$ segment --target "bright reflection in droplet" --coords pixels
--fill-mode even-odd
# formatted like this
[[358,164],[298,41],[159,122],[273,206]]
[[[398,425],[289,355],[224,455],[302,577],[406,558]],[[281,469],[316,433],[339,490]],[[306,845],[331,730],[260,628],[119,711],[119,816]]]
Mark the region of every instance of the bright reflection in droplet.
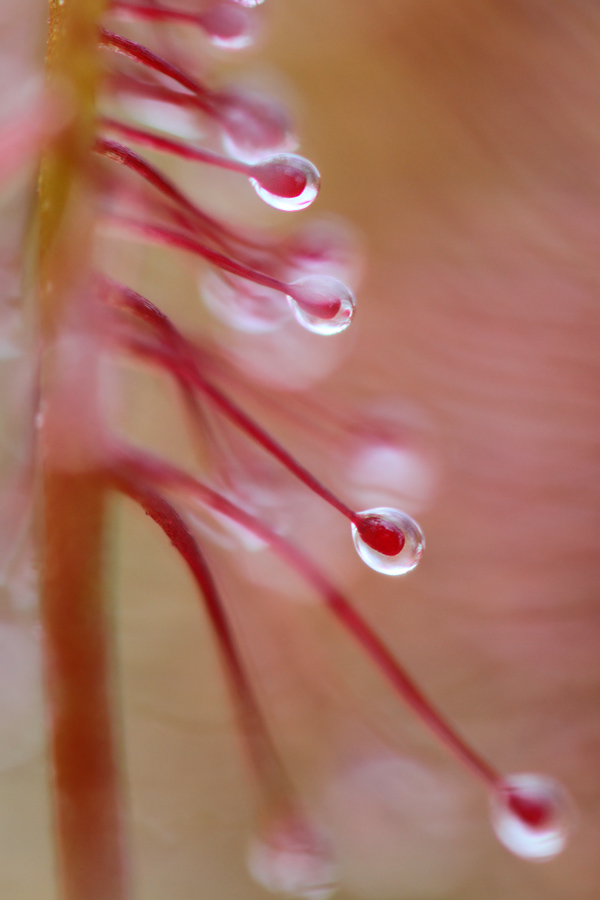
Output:
[[289,290],[288,298],[298,322],[312,332],[323,335],[330,335],[340,333],[350,325],[357,304],[352,293],[346,285],[334,278],[323,276],[303,278],[288,286]]
[[425,540],[419,525],[407,514],[399,510],[386,507],[380,507],[358,513],[360,519],[358,526],[352,523],[352,535],[357,552],[366,564],[376,571],[388,575],[402,575],[414,569],[420,560],[425,547]]
[[291,816],[277,822],[250,845],[247,860],[250,873],[255,880],[269,891],[307,900],[328,900],[336,890],[336,868],[328,842],[314,826],[301,816]]
[[501,843],[514,854],[523,858],[538,861],[550,860],[559,854],[566,845],[574,819],[572,802],[567,792],[560,783],[547,776],[529,773],[506,776],[502,784],[491,796],[491,817],[494,830]]
[[303,157],[293,154],[281,154],[254,166],[250,177],[250,181],[256,192],[266,203],[280,210],[287,211],[296,211],[307,207],[317,198],[320,185],[320,175],[315,166]]

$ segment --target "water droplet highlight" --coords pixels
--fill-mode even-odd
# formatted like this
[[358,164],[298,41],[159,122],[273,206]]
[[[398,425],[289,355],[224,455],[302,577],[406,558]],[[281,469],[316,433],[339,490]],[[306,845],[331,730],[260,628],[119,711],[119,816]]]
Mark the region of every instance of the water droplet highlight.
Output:
[[260,198],[271,206],[284,211],[296,211],[307,207],[317,198],[320,185],[320,174],[314,165],[303,157],[293,154],[281,154],[254,166],[249,180]]
[[335,278],[324,276],[320,277],[309,277],[301,279],[288,286],[288,297],[296,318],[301,325],[312,332],[323,335],[330,335],[340,333],[350,325],[356,306],[355,298],[347,286]]
[[290,816],[283,820],[279,820],[250,845],[247,858],[248,868],[255,881],[271,892],[309,900],[328,900],[337,889],[336,869],[329,843],[315,827],[301,816]]
[[405,574],[415,568],[421,558],[425,545],[425,540],[419,525],[407,514],[399,510],[386,507],[382,507],[360,512],[357,524],[352,523],[352,535],[357,552],[364,562],[377,572],[393,576]]
[[560,783],[547,776],[536,774],[518,774],[505,777],[491,797],[491,814],[492,824],[497,837],[506,848],[519,857],[539,861],[551,860],[565,848],[573,823],[573,811],[572,802],[567,792]]

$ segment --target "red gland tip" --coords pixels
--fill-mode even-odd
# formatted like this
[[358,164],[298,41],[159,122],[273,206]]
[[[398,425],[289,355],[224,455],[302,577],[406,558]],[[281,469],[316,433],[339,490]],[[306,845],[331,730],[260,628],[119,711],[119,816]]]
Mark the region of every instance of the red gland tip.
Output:
[[361,538],[369,547],[377,552],[390,557],[397,556],[402,550],[405,544],[405,535],[398,527],[386,522],[382,517],[370,516],[360,519],[355,525]]
[[508,794],[507,803],[510,810],[525,824],[533,828],[542,828],[546,827],[553,817],[554,812],[552,804],[543,798],[527,795],[511,789]]
[[307,175],[299,168],[291,164],[267,162],[253,167],[252,176],[260,185],[263,189],[276,196],[284,198],[294,198],[300,196],[307,187]]

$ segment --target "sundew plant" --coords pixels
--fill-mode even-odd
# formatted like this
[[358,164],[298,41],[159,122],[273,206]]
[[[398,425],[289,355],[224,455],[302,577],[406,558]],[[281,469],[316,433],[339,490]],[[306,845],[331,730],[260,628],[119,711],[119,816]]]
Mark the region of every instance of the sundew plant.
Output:
[[[552,772],[504,771],[491,744],[483,747],[420,686],[395,652],[395,636],[375,621],[342,572],[348,548],[372,571],[360,587],[391,578],[401,599],[405,578],[418,579],[426,542],[419,523],[397,505],[399,461],[406,458],[409,427],[396,408],[375,395],[366,404],[319,387],[320,378],[351,365],[349,334],[360,326],[359,253],[352,228],[321,213],[300,214],[318,198],[321,176],[313,163],[300,154],[295,126],[285,106],[244,77],[245,54],[233,80],[227,62],[254,44],[266,12],[256,0],[113,0],[51,0],[43,85],[18,73],[16,57],[26,55],[35,35],[8,49],[5,77],[20,86],[1,111],[0,174],[6,194],[35,166],[39,176],[26,221],[14,228],[24,240],[5,251],[20,262],[21,276],[8,283],[2,316],[7,359],[16,327],[27,329],[27,374],[8,397],[23,434],[5,482],[2,518],[3,577],[19,606],[20,556],[29,521],[33,521],[47,712],[51,810],[60,900],[123,900],[133,896],[126,753],[122,755],[118,676],[113,662],[115,639],[106,570],[108,504],[117,497],[146,515],[194,582],[202,621],[211,634],[239,740],[240,762],[250,777],[255,814],[245,861],[259,891],[317,900],[333,895],[346,879],[335,828],[309,779],[297,775],[290,738],[269,703],[269,673],[258,665],[244,611],[245,576],[290,607],[290,633],[279,627],[277,640],[293,645],[296,618],[320,616],[320,639],[337,629],[349,660],[354,649],[393,698],[401,717],[406,709],[488,796],[490,828],[507,851],[526,860],[551,861],[565,848],[576,815],[567,792]],[[182,427],[167,450],[139,440],[130,424],[136,378],[156,378]],[[388,760],[406,749],[373,702],[359,730],[378,736],[356,742],[385,746]],[[181,316],[169,293],[180,290],[182,269],[198,284],[198,308]],[[272,226],[237,186],[244,184],[287,221]],[[326,700],[345,695],[343,669]],[[161,273],[155,284],[142,273],[149,258]],[[364,842],[374,839],[365,813]],[[335,669],[337,650],[321,670]],[[199,870],[196,892],[205,891]]]

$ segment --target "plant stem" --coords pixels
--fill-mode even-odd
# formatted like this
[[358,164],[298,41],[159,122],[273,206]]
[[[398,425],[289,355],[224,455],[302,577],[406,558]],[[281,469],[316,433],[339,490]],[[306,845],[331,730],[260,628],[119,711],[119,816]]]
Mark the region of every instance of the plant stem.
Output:
[[110,630],[102,582],[106,482],[93,462],[74,467],[68,460],[78,458],[78,445],[86,441],[85,425],[73,429],[74,416],[63,383],[73,383],[77,409],[82,405],[93,417],[98,403],[94,373],[98,359],[81,355],[87,377],[79,379],[61,363],[61,338],[75,319],[82,335],[94,301],[86,285],[93,224],[93,197],[89,170],[90,149],[94,140],[95,96],[100,67],[97,63],[98,21],[102,8],[101,0],[51,0],[47,61],[48,89],[67,106],[65,126],[46,151],[41,166],[39,213],[39,316],[43,347],[41,397],[44,420],[40,448],[39,551],[41,566],[41,613],[44,638],[50,730],[50,750],[60,883],[59,896],[64,900],[124,900],[128,896],[119,779],[112,712]]

